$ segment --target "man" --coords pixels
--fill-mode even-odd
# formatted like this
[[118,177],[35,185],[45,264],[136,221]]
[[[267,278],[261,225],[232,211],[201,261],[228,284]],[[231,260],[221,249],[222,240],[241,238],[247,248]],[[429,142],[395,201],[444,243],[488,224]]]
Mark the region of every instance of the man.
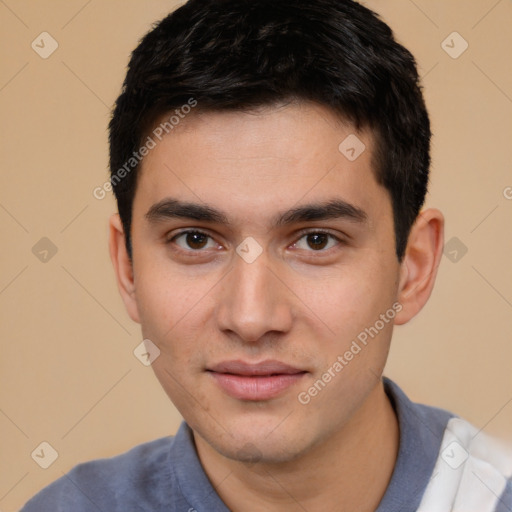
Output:
[[449,412],[411,403],[395,383],[382,377],[394,326],[406,323],[420,311],[431,294],[443,246],[443,216],[437,209],[422,209],[428,184],[430,128],[413,56],[395,41],[389,28],[365,7],[351,1],[191,0],[159,23],[135,49],[110,125],[111,180],[120,212],[110,220],[110,251],[122,297],[132,319],[140,324],[155,374],[185,420],[176,436],[145,443],[118,457],[81,464],[32,499],[22,511],[134,511],[138,510],[239,511],[501,511],[512,510],[512,458],[483,433]]

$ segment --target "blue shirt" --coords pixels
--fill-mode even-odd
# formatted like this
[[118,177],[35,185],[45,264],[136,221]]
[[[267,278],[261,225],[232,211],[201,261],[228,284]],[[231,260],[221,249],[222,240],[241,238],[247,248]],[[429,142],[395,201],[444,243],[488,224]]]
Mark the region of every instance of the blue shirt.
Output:
[[[376,512],[443,512],[447,511],[480,512],[512,512],[512,455],[493,445],[494,441],[465,421],[446,411],[428,406],[412,403],[395,383],[384,377],[385,389],[397,414],[400,431],[399,452],[391,480]],[[170,512],[229,512],[205,474],[197,455],[191,429],[183,421],[175,437],[166,437],[139,445],[119,456],[96,460],[78,465],[65,475],[38,493],[19,512]]]

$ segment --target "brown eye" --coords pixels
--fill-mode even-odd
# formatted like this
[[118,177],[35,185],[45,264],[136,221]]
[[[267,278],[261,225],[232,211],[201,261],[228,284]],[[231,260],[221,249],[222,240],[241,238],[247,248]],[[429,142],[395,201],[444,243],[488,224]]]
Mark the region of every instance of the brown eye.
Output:
[[310,252],[325,252],[331,248],[342,243],[339,239],[328,232],[316,231],[314,232],[304,233],[302,236],[294,245],[297,249],[303,249]]
[[[208,242],[211,241],[211,237],[205,233],[198,231],[187,231],[179,234],[172,238],[171,241],[175,243],[181,248],[185,250],[189,250],[198,251],[202,249],[208,248]],[[214,246],[213,241],[210,247]]]
[[206,244],[207,240],[207,236],[201,233],[188,233],[185,238],[187,245],[193,249],[199,249],[203,248]]
[[322,249],[328,244],[329,235],[322,233],[314,233],[306,235],[307,242],[309,247],[315,250]]

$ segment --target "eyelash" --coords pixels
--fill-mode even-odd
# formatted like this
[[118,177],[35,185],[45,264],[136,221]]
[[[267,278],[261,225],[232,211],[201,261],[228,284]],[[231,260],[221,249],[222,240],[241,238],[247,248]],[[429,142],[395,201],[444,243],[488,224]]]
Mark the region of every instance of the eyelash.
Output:
[[[308,230],[299,232],[297,240],[292,244],[295,245],[303,238],[309,235],[315,234],[326,235],[337,242],[337,246],[345,244],[344,240],[341,239],[330,232],[322,229],[318,229],[316,230]],[[201,234],[213,240],[212,236],[205,232],[197,229],[185,230],[178,233],[168,240],[167,240],[166,244],[174,243],[176,239],[182,236],[190,234]],[[197,254],[199,256],[206,251],[202,249],[184,249],[178,246],[178,250],[189,255]],[[328,249],[321,249],[316,251],[312,249],[306,252],[317,253],[327,253],[335,247],[332,247]]]

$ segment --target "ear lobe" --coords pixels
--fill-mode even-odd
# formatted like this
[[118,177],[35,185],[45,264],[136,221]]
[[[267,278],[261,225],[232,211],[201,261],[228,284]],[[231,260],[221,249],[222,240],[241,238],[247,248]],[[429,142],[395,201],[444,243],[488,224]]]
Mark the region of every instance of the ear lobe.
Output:
[[140,323],[140,319],[136,299],[136,292],[134,280],[133,267],[126,248],[124,231],[120,217],[118,213],[112,215],[109,221],[109,250],[116,277],[118,288],[128,313],[133,321]]
[[426,303],[430,296],[434,285],[438,267],[442,256],[444,233],[444,217],[438,209],[427,209],[419,215],[411,229],[405,254],[401,266],[398,299],[403,308],[395,318],[395,324],[400,325],[406,323],[418,313]]

